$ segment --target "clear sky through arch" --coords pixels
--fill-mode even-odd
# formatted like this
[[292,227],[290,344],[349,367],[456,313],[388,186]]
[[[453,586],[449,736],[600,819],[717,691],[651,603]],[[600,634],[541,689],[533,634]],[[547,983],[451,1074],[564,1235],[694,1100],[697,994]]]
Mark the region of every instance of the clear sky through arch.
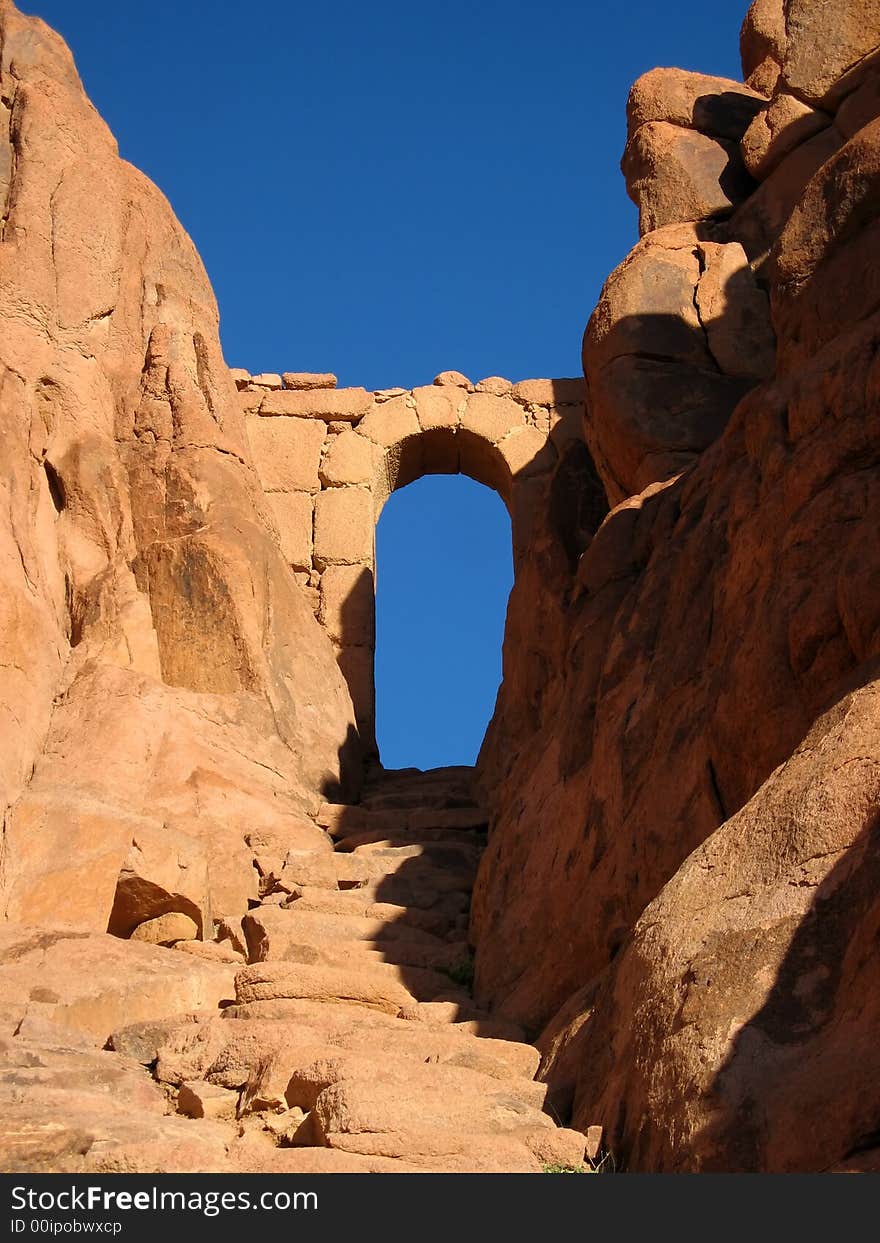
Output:
[[377,738],[385,768],[474,763],[494,705],[501,674],[501,650],[507,599],[512,583],[511,527],[506,508],[496,493],[464,476],[431,475],[391,494],[377,526],[377,597],[376,626]]

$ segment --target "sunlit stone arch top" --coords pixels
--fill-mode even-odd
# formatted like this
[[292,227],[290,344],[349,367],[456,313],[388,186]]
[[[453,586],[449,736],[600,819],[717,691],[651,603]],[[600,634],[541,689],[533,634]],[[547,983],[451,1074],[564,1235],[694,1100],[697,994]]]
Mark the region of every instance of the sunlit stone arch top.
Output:
[[543,510],[539,498],[567,443],[582,437],[583,380],[577,379],[508,381],[495,376],[474,385],[456,371],[443,373],[429,386],[368,392],[361,388],[337,388],[335,376],[298,373],[254,375],[239,369],[232,371],[240,393],[256,468],[274,515],[283,551],[336,649],[339,663],[350,687],[361,732],[370,741],[374,732],[375,525],[389,494],[427,474],[465,474],[497,491],[510,513],[515,567]]

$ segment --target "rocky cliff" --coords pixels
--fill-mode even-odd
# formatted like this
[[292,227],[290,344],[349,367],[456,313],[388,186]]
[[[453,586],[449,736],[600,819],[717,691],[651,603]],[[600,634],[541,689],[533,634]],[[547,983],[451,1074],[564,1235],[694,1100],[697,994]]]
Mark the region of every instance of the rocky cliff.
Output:
[[[642,77],[630,94],[624,172],[640,213],[642,240],[609,279],[585,333],[586,440],[611,508],[568,579],[558,576],[553,624],[531,627],[528,596],[513,589],[511,630],[522,638],[480,761],[491,797],[492,831],[473,900],[478,996],[542,1035],[543,1075],[578,1122],[602,1122],[624,1167],[651,1170],[790,1170],[827,1168],[875,1145],[880,1068],[872,1035],[879,982],[870,946],[875,935],[880,736],[875,686],[880,652],[880,558],[874,536],[880,516],[880,268],[880,4],[755,0],[742,30],[743,84],[664,68]],[[531,715],[520,709],[525,685],[534,687]]]
[[6,917],[22,921],[58,920],[104,932],[109,922],[122,933],[161,909],[187,909],[200,926],[214,913],[243,910],[255,890],[249,834],[297,831],[303,812],[357,777],[353,711],[328,641],[293,582],[253,468],[236,391],[220,352],[216,303],[196,251],[157,188],[118,157],[115,141],[85,96],[66,45],[37,19],[25,18],[6,0],[0,6],[0,200],[0,453],[2,457],[0,641],[0,807],[3,825],[0,892]]

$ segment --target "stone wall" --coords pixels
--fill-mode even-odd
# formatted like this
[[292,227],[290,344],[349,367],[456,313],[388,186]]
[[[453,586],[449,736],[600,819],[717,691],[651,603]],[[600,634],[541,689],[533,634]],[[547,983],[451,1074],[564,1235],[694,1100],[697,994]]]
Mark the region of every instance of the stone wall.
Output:
[[546,520],[546,506],[540,500],[566,446],[582,439],[583,380],[579,379],[534,379],[515,383],[495,376],[474,384],[458,372],[443,372],[431,384],[410,390],[398,388],[369,392],[362,388],[336,388],[336,376],[299,373],[252,375],[238,368],[232,374],[238,388],[256,468],[277,523],[283,552],[332,643],[352,696],[359,730],[367,747],[375,745],[374,706],[374,643],[375,525],[389,494],[425,475],[463,473],[498,492],[511,516],[515,568],[521,565],[537,524]]

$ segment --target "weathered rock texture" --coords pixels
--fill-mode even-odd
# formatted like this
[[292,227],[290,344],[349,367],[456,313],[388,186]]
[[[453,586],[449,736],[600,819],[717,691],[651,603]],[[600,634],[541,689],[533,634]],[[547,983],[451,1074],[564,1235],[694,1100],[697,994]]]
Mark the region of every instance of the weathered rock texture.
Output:
[[245,836],[259,829],[289,836],[303,811],[357,780],[354,712],[331,650],[278,547],[273,518],[253,467],[238,396],[219,349],[215,300],[195,250],[156,187],[118,157],[115,141],[85,96],[67,49],[54,33],[4,0],[0,7],[3,206],[0,227],[0,418],[3,485],[0,506],[0,812],[3,818],[1,895],[6,917],[23,922],[65,921],[103,933],[115,911],[124,924],[177,910],[205,925],[212,911],[245,910],[256,876]]
[[[878,280],[880,126],[875,67],[880,20],[877,5],[758,0],[746,19],[742,41],[749,88],[662,69],[632,91],[627,169],[646,235],[608,283],[585,334],[586,438],[612,508],[583,554],[552,626],[538,632],[527,617],[531,601],[513,591],[508,634],[524,634],[480,759],[490,798],[491,832],[475,890],[472,934],[477,943],[476,998],[542,1035],[543,1071],[560,1112],[572,1107],[576,1125],[602,1123],[620,1166],[648,1170],[803,1170],[833,1167],[875,1143],[880,1096],[872,1042],[879,985],[870,946],[876,933],[877,673],[880,650],[880,560],[874,532],[880,519],[880,286]],[[713,198],[710,141],[758,179],[750,194],[742,179]]]
[[[318,817],[333,826],[336,850],[300,846],[275,861],[260,853],[262,901],[241,921],[225,920],[212,947],[238,959],[237,965],[200,962],[169,949],[64,929],[6,929],[0,937],[0,1162],[5,1170],[99,1171],[408,1172],[538,1172],[546,1165],[586,1166],[587,1135],[557,1125],[544,1108],[548,1086],[534,1079],[540,1056],[514,1025],[494,1020],[469,997],[470,959],[465,937],[469,893],[485,837],[485,815],[474,799],[471,770],[386,774],[367,784],[361,805],[327,804]],[[156,917],[161,945],[183,914]]]
[[[0,174],[0,420],[4,477],[0,520],[0,798],[4,815],[0,872],[0,1165],[9,1170],[524,1171],[579,1165],[607,1144],[620,1168],[689,1171],[877,1168],[877,1020],[880,524],[880,10],[875,0],[755,0],[742,30],[744,84],[665,68],[642,77],[630,96],[624,168],[644,236],[607,283],[583,339],[586,382],[442,376],[415,391],[338,389],[333,375],[228,371],[220,354],[214,298],[194,250],[156,189],[120,160],[58,37],[0,0]],[[463,471],[498,490],[511,512],[515,565],[498,702],[480,760],[481,791],[468,770],[363,774],[372,745],[373,526],[389,493],[425,473]]]
[[[427,472],[463,470],[498,490],[510,510],[518,559],[546,524],[547,503],[581,434],[582,380],[477,383],[451,371],[414,392],[338,389],[333,375],[230,372],[220,354],[215,300],[195,251],[157,189],[118,158],[114,141],[86,98],[66,47],[49,29],[0,0],[0,167],[5,177],[0,242],[0,404],[4,487],[0,523],[0,724],[3,728],[0,980],[0,1164],[7,1170],[524,1170],[585,1161],[586,1136],[557,1127],[543,1108],[547,1087],[533,1080],[540,1056],[514,1024],[494,1020],[469,997],[468,907],[486,820],[465,772],[380,780],[354,808],[372,738],[373,531],[388,493]],[[579,509],[569,480],[553,509],[559,530]],[[581,540],[576,520],[567,531],[572,559]]]

